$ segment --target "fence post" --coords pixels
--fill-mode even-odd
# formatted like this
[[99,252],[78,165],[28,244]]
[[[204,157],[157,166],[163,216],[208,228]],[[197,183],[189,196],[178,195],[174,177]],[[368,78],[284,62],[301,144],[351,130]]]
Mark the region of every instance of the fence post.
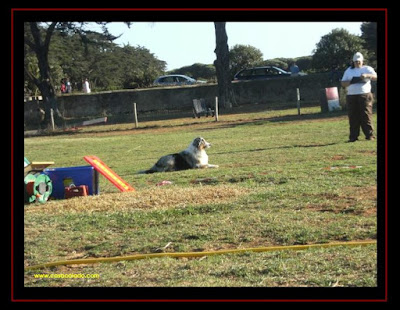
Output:
[[56,130],[55,129],[54,116],[54,112],[52,107],[50,110],[50,117],[51,119],[52,131]]
[[135,128],[138,128],[138,124],[137,111],[136,102],[134,102],[133,105],[134,118],[135,122]]
[[217,123],[219,119],[218,110],[218,97],[215,97],[215,121],[217,121]]
[[300,92],[299,88],[296,89],[297,93],[297,105],[298,115],[301,115],[300,108]]

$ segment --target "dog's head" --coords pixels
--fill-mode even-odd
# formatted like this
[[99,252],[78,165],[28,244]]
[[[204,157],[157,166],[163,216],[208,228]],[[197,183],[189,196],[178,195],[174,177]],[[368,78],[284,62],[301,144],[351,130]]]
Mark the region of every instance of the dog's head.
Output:
[[201,137],[198,137],[193,140],[192,145],[196,148],[200,150],[209,148],[211,145],[211,143],[208,143],[205,139]]

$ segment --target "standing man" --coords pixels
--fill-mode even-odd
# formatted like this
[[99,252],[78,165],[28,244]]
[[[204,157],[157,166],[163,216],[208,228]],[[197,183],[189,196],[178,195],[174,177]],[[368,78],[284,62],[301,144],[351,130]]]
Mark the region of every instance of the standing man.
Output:
[[367,140],[374,140],[374,129],[372,123],[372,115],[373,95],[371,92],[371,80],[377,80],[377,75],[375,71],[372,67],[363,65],[364,57],[359,51],[353,55],[353,64],[345,72],[342,78],[341,83],[343,87],[347,88],[347,95],[346,99],[350,128],[349,142],[355,142],[358,138],[361,128]]
[[297,76],[299,74],[300,70],[296,63],[297,62],[293,62],[290,66],[289,69],[291,73],[291,76]]

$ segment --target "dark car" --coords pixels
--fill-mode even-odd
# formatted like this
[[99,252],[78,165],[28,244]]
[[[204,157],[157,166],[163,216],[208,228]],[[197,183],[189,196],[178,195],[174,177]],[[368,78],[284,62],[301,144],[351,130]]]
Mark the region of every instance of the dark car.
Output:
[[265,66],[263,67],[257,67],[246,69],[244,69],[238,72],[234,77],[234,81],[247,80],[271,79],[276,78],[286,77],[290,77],[291,73],[277,67],[273,66]]
[[176,74],[174,75],[166,75],[158,77],[153,83],[153,85],[160,86],[181,85],[191,85],[201,83],[205,83],[202,81],[198,81],[190,77],[184,75]]

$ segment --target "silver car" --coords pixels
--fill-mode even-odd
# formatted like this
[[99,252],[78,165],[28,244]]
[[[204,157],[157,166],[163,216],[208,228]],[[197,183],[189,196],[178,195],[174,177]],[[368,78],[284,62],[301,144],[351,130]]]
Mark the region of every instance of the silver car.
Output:
[[166,75],[158,77],[153,83],[153,85],[160,86],[181,85],[191,85],[199,83],[202,81],[198,81],[190,77],[183,75],[177,74],[173,74],[175,75]]

